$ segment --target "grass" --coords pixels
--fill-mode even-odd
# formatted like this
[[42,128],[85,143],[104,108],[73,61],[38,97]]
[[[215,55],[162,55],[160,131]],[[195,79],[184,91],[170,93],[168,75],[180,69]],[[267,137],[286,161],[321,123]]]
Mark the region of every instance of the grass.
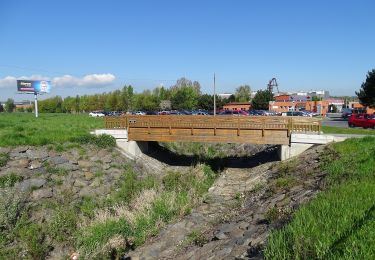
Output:
[[13,173],[11,173],[6,175],[0,176],[0,188],[4,188],[13,187],[15,184],[23,179],[22,177]]
[[[143,244],[148,237],[156,235],[159,229],[167,223],[175,219],[191,212],[191,208],[198,202],[207,191],[215,179],[216,175],[208,166],[203,165],[197,168],[192,168],[191,171],[183,173],[177,172],[169,172],[161,181],[152,176],[140,178],[128,167],[125,171],[122,182],[118,189],[112,194],[110,199],[106,203],[107,207],[95,212],[94,216],[89,223],[78,231],[77,245],[84,258],[108,258],[109,253],[113,256],[119,257],[126,250]],[[87,199],[80,205],[86,211],[85,214],[93,216],[89,213],[93,205],[93,201]]]
[[331,148],[334,152],[334,159],[328,159],[321,169],[327,172],[326,183],[327,189],[319,194],[316,199],[296,211],[290,224],[281,229],[275,230],[270,235],[264,254],[267,259],[375,259],[375,253],[375,173],[375,137],[366,137],[359,139],[349,139],[344,142],[332,144]]
[[322,126],[322,129],[323,133],[328,134],[332,133],[337,134],[352,134],[369,135],[375,135],[375,130],[371,129],[355,128],[346,128],[340,127],[326,126]]
[[[23,145],[35,145],[60,144],[69,141],[73,138],[77,138],[88,135],[90,130],[104,127],[104,123],[103,119],[89,117],[87,114],[80,114],[76,115],[68,114],[56,114],[40,113],[38,118],[35,118],[32,113],[0,113],[0,147]],[[57,149],[62,148],[57,146]]]
[[0,167],[2,167],[6,165],[9,159],[9,155],[6,153],[0,153]]

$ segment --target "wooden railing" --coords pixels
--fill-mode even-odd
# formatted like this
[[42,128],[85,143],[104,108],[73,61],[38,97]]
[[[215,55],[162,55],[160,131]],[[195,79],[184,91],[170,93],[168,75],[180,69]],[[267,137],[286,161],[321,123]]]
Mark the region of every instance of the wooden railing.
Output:
[[221,128],[240,129],[244,128],[249,129],[286,129],[290,131],[305,132],[321,132],[321,120],[316,118],[294,117],[271,117],[267,116],[249,117],[219,116],[181,116],[175,115],[171,116],[165,115],[160,116],[152,115],[147,116],[127,115],[126,116],[114,117],[105,117],[105,127],[108,129],[120,128],[118,129],[127,129],[128,127],[137,128],[167,127],[176,128],[205,128],[210,129]]
[[[237,117],[233,116],[195,116],[163,115],[159,116],[153,115],[140,116],[134,115],[128,115],[119,117],[105,117],[105,126],[109,129],[127,129],[129,140],[142,140],[147,141],[151,140],[158,141],[176,141],[180,140],[184,141],[231,142],[241,142],[270,143],[286,143],[285,138],[289,138],[292,132],[303,132],[320,133],[321,129],[321,120],[315,118],[293,117],[259,117],[241,116]],[[258,138],[264,139],[262,141],[256,140]]]

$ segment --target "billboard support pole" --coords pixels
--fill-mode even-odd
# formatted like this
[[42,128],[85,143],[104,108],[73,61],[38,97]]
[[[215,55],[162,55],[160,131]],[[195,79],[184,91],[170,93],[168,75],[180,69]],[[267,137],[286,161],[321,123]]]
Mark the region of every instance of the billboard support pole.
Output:
[[37,92],[34,92],[35,102],[35,117],[38,118],[38,103],[37,96]]

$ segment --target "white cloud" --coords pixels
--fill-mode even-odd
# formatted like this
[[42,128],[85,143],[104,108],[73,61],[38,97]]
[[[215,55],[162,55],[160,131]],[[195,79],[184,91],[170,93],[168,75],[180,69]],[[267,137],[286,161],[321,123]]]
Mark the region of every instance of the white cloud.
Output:
[[7,76],[3,78],[0,78],[0,88],[15,88],[17,79],[43,80],[52,80],[52,87],[74,87],[78,86],[83,87],[93,87],[109,85],[113,83],[116,77],[112,74],[108,73],[106,74],[89,74],[82,77],[75,77],[70,75],[66,75],[55,77],[51,79],[48,77],[40,75],[22,76],[21,77]]
[[78,86],[93,87],[106,85],[111,84],[115,80],[115,76],[112,74],[90,74],[88,75],[84,75],[86,76],[80,78],[69,75],[64,75],[60,77],[56,77],[52,79],[52,84],[57,87],[62,86],[60,87],[69,86]]
[[7,76],[3,78],[0,78],[0,88],[9,88],[11,87],[16,88],[17,84],[16,81],[17,79],[15,77],[11,76]]

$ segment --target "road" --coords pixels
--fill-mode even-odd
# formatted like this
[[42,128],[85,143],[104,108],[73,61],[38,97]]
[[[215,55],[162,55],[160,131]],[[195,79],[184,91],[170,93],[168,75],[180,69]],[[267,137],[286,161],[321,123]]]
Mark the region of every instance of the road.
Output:
[[347,119],[343,119],[341,118],[341,114],[329,114],[328,116],[323,119],[322,124],[324,126],[330,126],[337,127],[348,128],[348,124]]

